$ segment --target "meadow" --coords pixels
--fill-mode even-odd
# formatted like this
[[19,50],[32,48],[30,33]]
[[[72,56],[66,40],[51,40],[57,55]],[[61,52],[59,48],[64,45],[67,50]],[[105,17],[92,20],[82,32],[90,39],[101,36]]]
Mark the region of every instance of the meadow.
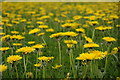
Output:
[[0,38],[1,42],[0,53],[2,55],[0,58],[1,62],[0,67],[1,78],[6,78],[59,78],[63,79],[68,80],[72,78],[74,79],[78,78],[97,79],[115,79],[119,80],[120,74],[120,45],[119,41],[120,35],[119,36],[120,25],[119,20],[120,22],[119,13],[119,3],[107,2],[106,3],[98,2],[95,3],[89,2],[84,3],[80,2],[74,3],[76,2],[18,2],[20,3],[14,2],[2,2],[2,13],[0,17],[1,20],[0,25]]

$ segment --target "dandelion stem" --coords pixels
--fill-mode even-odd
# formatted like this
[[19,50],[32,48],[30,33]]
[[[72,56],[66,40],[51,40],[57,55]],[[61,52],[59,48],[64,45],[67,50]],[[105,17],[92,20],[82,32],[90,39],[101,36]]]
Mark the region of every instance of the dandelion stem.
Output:
[[43,78],[45,78],[45,66],[43,66]]
[[46,42],[44,38],[44,36],[41,37],[44,43],[46,44]]
[[72,68],[72,72],[75,79],[76,77],[74,69],[73,58],[72,50],[71,48],[69,53],[70,61],[70,68]]
[[92,61],[91,59],[90,66],[90,73],[91,71],[90,77],[93,78],[93,68],[92,64],[93,66]]
[[26,75],[26,63],[25,60],[26,62],[25,55],[23,55],[23,59],[24,67],[24,75]]
[[94,28],[92,36],[92,41],[94,38],[95,34],[95,30]]
[[15,66],[16,74],[17,79],[18,77],[18,72],[16,64],[13,66]]
[[59,59],[61,65],[61,50],[60,41],[58,39],[58,43],[59,53]]

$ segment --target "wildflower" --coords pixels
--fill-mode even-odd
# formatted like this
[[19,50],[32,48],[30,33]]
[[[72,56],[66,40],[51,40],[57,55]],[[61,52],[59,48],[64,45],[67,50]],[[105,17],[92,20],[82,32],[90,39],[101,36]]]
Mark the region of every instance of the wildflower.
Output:
[[14,35],[10,36],[10,39],[16,39],[21,40],[25,38],[24,36],[18,35]]
[[43,28],[44,29],[49,27],[46,25],[40,25],[39,28]]
[[120,27],[120,25],[116,25],[116,27]]
[[88,48],[95,47],[99,47],[99,45],[95,43],[88,43],[84,45],[84,48]]
[[49,61],[55,58],[53,57],[49,57],[44,56],[37,58],[42,61]]
[[7,62],[9,63],[13,63],[13,62],[21,60],[23,58],[19,55],[12,55],[8,57],[7,58]]
[[21,48],[16,50],[16,53],[21,52],[23,52],[25,54],[32,52],[35,50],[33,47],[23,47]]
[[92,42],[94,41],[90,38],[86,36],[84,37],[87,42]]
[[81,24],[75,23],[66,23],[60,26],[68,28],[73,28],[74,29],[80,25]]
[[102,30],[108,30],[114,28],[112,27],[104,27],[106,26],[102,27],[104,26],[98,26],[100,27],[96,27],[95,29]]
[[96,50],[92,50],[94,51],[88,51],[87,53],[83,53],[79,55],[80,56],[75,59],[80,60],[84,60],[82,61],[87,60],[88,60],[101,59],[105,57],[108,53],[107,52],[103,52]]
[[100,24],[97,22],[99,21],[92,21],[88,23],[93,26],[94,25]]
[[103,37],[102,39],[108,42],[116,41],[116,39],[112,37]]
[[64,40],[64,43],[69,44],[77,44],[77,41],[73,40]]
[[11,33],[16,34],[20,33],[17,31],[11,31]]
[[69,48],[72,48],[73,46],[73,44],[67,44],[68,49]]
[[34,44],[36,42],[34,41],[29,41],[28,44]]
[[30,29],[29,34],[33,34],[39,32],[41,30],[36,28],[31,30]]
[[63,66],[61,65],[56,65],[51,67],[54,69],[57,69]]
[[21,46],[23,44],[21,43],[13,43],[14,46]]
[[85,30],[83,28],[79,28],[75,30],[78,32],[86,33],[85,32]]
[[79,35],[77,33],[73,32],[64,32],[63,34],[64,36],[68,36],[71,37],[69,36],[73,37]]
[[43,65],[40,63],[37,64],[34,64],[35,67],[39,67]]
[[44,48],[44,46],[40,44],[37,44],[31,47],[37,49]]
[[6,71],[7,70],[7,66],[3,64],[4,65],[0,65],[0,72]]
[[26,73],[27,77],[28,78],[33,78],[33,73],[32,72],[28,72]]
[[64,33],[60,32],[58,33],[57,33],[50,35],[50,38],[54,38],[53,37],[57,38],[64,35],[62,34]]
[[0,27],[0,31],[1,30],[4,28]]
[[0,51],[6,51],[10,49],[9,47],[2,47],[1,49],[0,47]]
[[40,33],[39,32],[38,36],[41,36],[45,34],[44,32]]
[[35,22],[38,24],[44,24],[44,22],[38,21],[39,22]]
[[46,29],[46,32],[54,32],[54,29],[50,28],[51,29]]
[[111,54],[115,54],[118,53],[118,48],[116,47],[112,49]]
[[0,33],[0,37],[2,35],[5,35],[5,33]]
[[78,20],[82,18],[82,16],[77,15],[73,17],[73,19]]
[[6,35],[2,37],[1,38],[2,41],[7,40],[10,38],[10,35]]

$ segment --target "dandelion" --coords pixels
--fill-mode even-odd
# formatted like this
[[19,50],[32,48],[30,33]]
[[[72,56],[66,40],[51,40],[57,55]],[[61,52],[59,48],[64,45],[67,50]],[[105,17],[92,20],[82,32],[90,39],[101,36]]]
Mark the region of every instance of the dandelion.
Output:
[[77,44],[77,41],[75,40],[64,40],[64,43],[69,44]]
[[46,25],[41,25],[40,24],[39,28],[45,29],[49,27]]
[[116,39],[112,37],[103,37],[102,39],[108,42],[116,41]]
[[26,54],[34,51],[35,49],[33,47],[29,47],[25,46],[27,47],[23,47],[16,50],[16,53],[22,52],[22,53]]
[[6,71],[7,70],[7,66],[3,64],[1,65],[0,66],[0,72]]
[[7,62],[10,63],[11,63],[21,60],[23,58],[19,55],[12,55],[8,57],[7,58]]
[[41,36],[45,34],[44,32],[40,33],[39,32],[38,36]]
[[36,42],[34,41],[29,41],[28,44],[34,44]]
[[32,72],[28,72],[26,73],[27,77],[28,78],[33,78],[33,73]]
[[33,34],[39,32],[41,30],[36,28],[31,30],[30,29],[29,34]]
[[54,69],[57,69],[63,66],[61,65],[56,65],[51,67]]
[[75,30],[78,32],[85,33],[85,30],[83,28],[79,28]]
[[11,31],[12,34],[18,34],[20,32],[16,31]]
[[21,46],[23,44],[21,43],[13,43],[14,46]]
[[118,48],[116,47],[114,47],[111,52],[111,54],[115,54],[118,53]]
[[44,46],[40,44],[37,44],[31,47],[37,49],[44,48]]
[[71,37],[69,36],[73,37],[79,35],[77,33],[73,32],[64,32],[63,34],[64,36],[68,36]]
[[84,48],[90,48],[95,47],[99,47],[99,45],[95,43],[88,43],[84,45]]
[[54,29],[50,28],[51,29],[46,29],[46,32],[54,32]]
[[0,51],[6,51],[10,49],[9,47],[2,47],[1,49],[0,47]]
[[49,61],[55,58],[53,57],[49,57],[44,56],[37,58],[42,61]]
[[40,63],[36,64],[33,65],[36,67],[41,67],[43,65]]

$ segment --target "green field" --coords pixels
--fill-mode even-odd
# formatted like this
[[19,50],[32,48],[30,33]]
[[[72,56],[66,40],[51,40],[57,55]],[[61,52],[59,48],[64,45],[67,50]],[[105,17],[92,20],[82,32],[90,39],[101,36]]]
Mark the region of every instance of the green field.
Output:
[[2,14],[0,17],[1,20],[0,25],[0,36],[2,44],[0,48],[1,54],[1,58],[0,73],[2,73],[1,77],[4,78],[60,78],[68,80],[68,79],[83,78],[92,79],[90,78],[99,79],[97,78],[106,79],[115,79],[119,80],[120,74],[120,45],[119,40],[120,36],[119,35],[120,25],[119,20],[120,22],[119,13],[119,3],[107,2],[106,3],[98,2],[95,3],[89,2],[84,3],[80,2],[77,3],[73,2],[18,2],[20,3],[14,2],[2,2]]

